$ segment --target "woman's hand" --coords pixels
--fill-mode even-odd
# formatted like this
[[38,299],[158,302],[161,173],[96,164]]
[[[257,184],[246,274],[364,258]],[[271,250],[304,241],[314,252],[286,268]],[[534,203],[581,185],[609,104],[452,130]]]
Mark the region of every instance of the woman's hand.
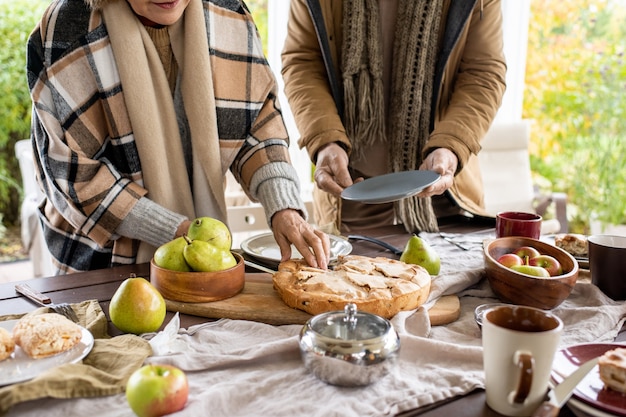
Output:
[[327,235],[323,232],[315,228],[304,219],[298,211],[291,209],[285,209],[274,214],[271,221],[273,233],[281,253],[281,263],[288,260],[292,257],[291,244],[293,244],[310,266],[323,269],[327,269],[328,264],[330,257],[330,241]]
[[419,170],[429,170],[434,171],[440,174],[441,178],[433,184],[419,193],[419,197],[428,197],[442,194],[453,185],[454,178],[458,165],[458,158],[453,152],[445,148],[437,148],[428,155],[420,166]]

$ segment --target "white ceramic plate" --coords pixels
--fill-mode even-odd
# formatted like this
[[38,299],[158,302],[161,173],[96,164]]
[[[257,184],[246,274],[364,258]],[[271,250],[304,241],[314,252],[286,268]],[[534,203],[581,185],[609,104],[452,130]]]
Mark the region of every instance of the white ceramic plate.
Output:
[[[280,249],[274,238],[273,233],[267,233],[254,236],[245,240],[241,244],[241,248],[244,253],[254,258],[269,264],[275,265],[280,262],[281,256]],[[328,235],[330,240],[331,248],[330,247],[331,261],[335,261],[339,255],[349,255],[352,251],[352,245],[346,239],[332,235]],[[292,259],[302,258],[302,256],[293,245],[292,248]]]
[[413,170],[387,174],[370,178],[352,185],[343,190],[341,195],[343,199],[357,201],[364,203],[377,204],[391,202],[403,199],[417,194],[424,189],[434,183],[440,178],[439,174],[433,171],[419,170]]
[[[19,346],[16,346],[14,351],[10,357],[0,362],[0,386],[23,382],[31,379],[48,370],[63,364],[76,363],[85,357],[91,350],[94,344],[94,339],[91,333],[86,329],[81,327],[82,331],[82,337],[78,344],[68,351],[50,357],[38,359],[33,359],[26,355]],[[11,332],[17,320],[9,320],[0,322],[0,326]]]
[[[571,405],[590,415],[597,416],[626,416],[626,397],[620,393],[606,388],[600,378],[597,364],[583,379],[576,387],[570,401]],[[564,378],[572,373],[581,364],[589,360],[602,355],[608,351],[625,345],[606,343],[592,343],[570,346],[557,352],[553,363],[552,380],[556,383],[560,383]]]

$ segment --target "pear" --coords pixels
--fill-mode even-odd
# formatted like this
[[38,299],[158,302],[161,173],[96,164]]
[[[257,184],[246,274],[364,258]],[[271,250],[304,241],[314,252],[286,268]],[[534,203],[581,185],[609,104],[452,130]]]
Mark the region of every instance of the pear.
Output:
[[114,294],[110,302],[109,309],[109,315],[113,324],[121,331],[127,333],[139,334],[153,332],[157,331],[163,323],[166,313],[166,307],[164,299],[155,287],[146,279],[132,275],[122,282]]
[[188,243],[183,250],[183,255],[186,261],[194,271],[207,272],[212,272],[224,270],[235,266],[237,262],[235,258],[230,251],[222,249],[204,240],[192,240],[187,236],[183,236]]
[[209,217],[197,217],[191,224],[186,235],[192,240],[200,240],[208,242],[220,249],[230,251],[232,243],[232,237],[229,229],[224,223],[217,219]]
[[188,245],[186,241],[182,236],[160,246],[154,253],[154,263],[158,266],[162,268],[174,271],[188,272],[192,270],[185,260],[183,254],[183,249]]
[[438,275],[440,270],[440,258],[436,251],[424,240],[417,235],[413,235],[408,241],[400,258],[400,261],[421,266],[425,268],[430,275]]

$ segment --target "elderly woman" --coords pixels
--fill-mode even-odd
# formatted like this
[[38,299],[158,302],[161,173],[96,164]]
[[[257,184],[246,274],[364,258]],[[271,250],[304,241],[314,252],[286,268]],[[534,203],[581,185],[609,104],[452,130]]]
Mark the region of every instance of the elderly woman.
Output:
[[32,140],[40,184],[46,196],[40,208],[47,244],[60,273],[88,270],[149,261],[156,247],[186,232],[191,220],[205,215],[227,221],[223,176],[229,168],[250,198],[262,204],[284,259],[290,258],[292,243],[311,266],[326,267],[329,254],[329,238],[306,222],[304,206],[300,198],[298,178],[289,160],[288,139],[278,103],[276,82],[264,57],[256,29],[248,10],[237,0],[179,0],[163,2],[144,0],[59,0],[52,3],[28,40],[27,73],[33,104]]

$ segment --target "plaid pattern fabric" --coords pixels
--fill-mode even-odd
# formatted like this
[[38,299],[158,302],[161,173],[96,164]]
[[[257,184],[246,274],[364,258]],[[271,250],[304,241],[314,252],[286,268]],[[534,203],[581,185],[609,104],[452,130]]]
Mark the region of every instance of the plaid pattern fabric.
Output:
[[[105,24],[99,11],[90,10],[82,0],[60,0],[52,3],[28,40],[27,63],[28,82],[33,102],[32,135],[38,178],[46,196],[41,208],[43,226],[48,245],[60,271],[69,272],[96,269],[135,262],[138,242],[116,235],[116,229],[138,200],[148,192],[143,186],[142,171],[118,73]],[[281,116],[274,77],[264,57],[258,33],[249,13],[238,1],[214,0],[203,2],[214,82],[222,172],[230,169],[252,199],[256,199],[258,189],[250,189],[256,170],[270,164],[280,173],[289,159],[287,133]],[[292,178],[287,172],[282,178]]]

